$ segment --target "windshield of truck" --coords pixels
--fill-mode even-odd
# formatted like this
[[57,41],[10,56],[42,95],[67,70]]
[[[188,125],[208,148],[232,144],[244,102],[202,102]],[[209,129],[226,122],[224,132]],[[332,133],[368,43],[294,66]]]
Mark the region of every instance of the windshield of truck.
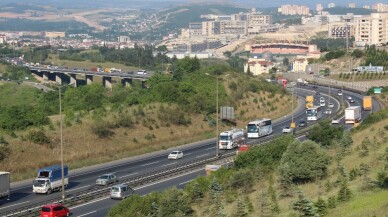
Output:
[[45,178],[49,177],[49,171],[40,171],[38,177],[47,177]]
[[34,180],[33,183],[34,186],[37,187],[43,187],[45,184],[46,183],[45,180]]
[[220,136],[219,140],[220,139],[221,140],[226,141],[230,140],[230,137],[228,136]]
[[111,192],[120,192],[120,188],[118,187],[112,187],[111,190]]
[[316,110],[307,110],[306,112],[308,116],[316,116],[317,112]]
[[247,128],[247,132],[250,133],[254,133],[258,132],[258,129],[256,125],[254,124],[248,124]]

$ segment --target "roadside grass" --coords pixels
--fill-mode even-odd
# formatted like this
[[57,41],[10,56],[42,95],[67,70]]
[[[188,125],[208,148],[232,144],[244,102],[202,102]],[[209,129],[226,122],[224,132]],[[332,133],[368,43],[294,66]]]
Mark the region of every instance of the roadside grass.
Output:
[[6,72],[5,71],[7,67],[7,65],[0,63],[0,73]]
[[52,54],[51,53],[46,61],[46,62],[50,62],[52,65],[65,66],[71,68],[84,68],[88,69],[99,66],[104,69],[105,68],[117,68],[121,69],[125,71],[136,71],[140,69],[139,67],[129,66],[122,64],[110,62],[99,62],[83,61],[63,60],[58,59],[57,55]]
[[[92,132],[92,127],[98,123],[93,119],[93,111],[81,117],[80,122],[65,122],[63,130],[64,159],[66,164],[72,169],[93,165],[164,149],[215,137],[215,124],[208,122],[202,114],[187,114],[186,118],[191,119],[191,124],[187,126],[177,126],[172,124],[168,126],[160,121],[158,117],[159,108],[163,106],[168,109],[175,105],[170,105],[155,103],[144,106],[140,105],[124,108],[123,112],[127,113],[132,118],[133,126],[129,128],[114,128],[110,129],[114,134],[107,138],[100,138]],[[3,134],[7,142],[11,144],[11,155],[4,161],[0,163],[2,170],[12,172],[12,181],[34,178],[37,168],[60,163],[60,142],[59,115],[49,117],[53,125],[44,127],[46,134],[51,140],[51,144],[40,145],[29,142],[25,137],[31,129],[23,131],[15,131],[16,138],[11,137],[8,132]],[[264,117],[275,119],[289,113],[288,105],[283,102],[291,98],[286,95],[282,96],[275,94],[270,100],[273,106],[278,111],[272,111],[270,106],[264,105],[264,102],[255,104],[251,102],[253,98],[268,98],[270,93],[262,92],[249,95],[242,100],[246,105],[237,107],[237,111],[248,109],[249,115],[237,117],[237,127],[245,128],[246,120]],[[114,111],[101,119],[103,123],[110,125],[121,115]],[[230,126],[225,123],[221,122],[219,131],[230,129]],[[4,102],[11,101],[18,97],[10,95],[0,101]],[[21,91],[20,95],[34,93],[29,86],[25,93]],[[134,114],[142,109],[145,115],[139,116]],[[25,103],[33,103],[26,99],[22,98]],[[10,90],[17,87],[9,86]],[[262,106],[257,109],[257,105]]]
[[340,81],[348,82],[352,82],[354,76],[354,81],[357,82],[362,81],[366,81],[383,80],[388,79],[388,73],[347,73],[343,73],[341,78],[339,74],[332,74],[328,76],[329,78],[334,79]]
[[38,90],[35,88],[31,87],[27,85],[17,85],[16,83],[12,82],[1,82],[0,80],[0,92],[3,94],[0,94],[0,106],[5,106],[24,105],[34,104],[35,100],[38,95]]

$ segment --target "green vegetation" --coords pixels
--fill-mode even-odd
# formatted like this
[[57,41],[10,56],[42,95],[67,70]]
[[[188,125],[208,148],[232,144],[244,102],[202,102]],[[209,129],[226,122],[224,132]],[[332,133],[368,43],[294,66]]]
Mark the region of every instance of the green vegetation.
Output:
[[[366,123],[364,127],[358,128],[350,133],[344,132],[343,128],[337,128],[321,123],[317,130],[321,130],[322,137],[328,137],[334,141],[332,145],[323,147],[312,141],[299,142],[288,136],[279,138],[262,145],[251,148],[248,152],[239,153],[235,161],[235,167],[230,169],[222,168],[206,177],[199,177],[187,184],[180,194],[176,193],[176,189],[155,193],[142,197],[135,196],[122,202],[111,209],[108,216],[163,216],[158,210],[167,208],[171,211],[168,216],[294,216],[384,216],[388,210],[383,198],[387,195],[386,191],[388,180],[388,138],[385,128],[388,128],[388,116],[380,119],[373,119],[373,125]],[[177,201],[162,204],[154,198],[167,197],[172,197],[176,195],[185,195]],[[368,146],[369,154],[359,157],[364,145]],[[174,204],[183,204],[188,207],[185,212]],[[379,112],[385,114],[387,110]],[[361,143],[360,138],[365,138]],[[327,127],[331,128],[323,131]]]
[[[346,48],[346,40],[344,39],[339,39],[321,38],[312,38],[310,42],[312,44],[316,44],[318,48],[319,48],[321,52],[332,51],[333,51]],[[349,39],[349,45],[351,45],[353,43],[354,39],[354,37],[350,38]]]
[[91,30],[91,27],[83,23],[75,21],[76,20],[68,21],[62,21],[56,22],[36,20],[33,20],[18,18],[16,19],[7,19],[0,21],[0,31],[67,31],[65,32],[74,31],[81,31],[79,30],[86,31]]
[[345,14],[350,13],[357,15],[369,15],[369,14],[374,11],[370,9],[361,8],[357,8],[339,7],[335,7],[331,8],[325,8],[324,11],[326,11],[330,13],[331,14],[347,15]]
[[365,49],[364,54],[365,52],[365,61],[363,65],[368,66],[371,64],[373,66],[383,66],[385,69],[388,68],[388,52],[384,49],[381,50],[376,48],[373,44],[372,46],[366,46]]

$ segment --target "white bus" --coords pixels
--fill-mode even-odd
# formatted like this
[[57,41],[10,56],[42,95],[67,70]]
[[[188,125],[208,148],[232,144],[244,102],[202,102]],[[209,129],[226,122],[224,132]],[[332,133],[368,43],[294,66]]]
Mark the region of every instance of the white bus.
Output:
[[257,138],[271,134],[273,132],[272,129],[272,123],[271,119],[264,118],[262,119],[261,119],[249,122],[247,126],[247,138]]
[[311,108],[309,108],[306,110],[307,116],[307,120],[310,121],[315,121],[320,119],[321,117],[322,119],[322,108],[319,106],[315,106]]

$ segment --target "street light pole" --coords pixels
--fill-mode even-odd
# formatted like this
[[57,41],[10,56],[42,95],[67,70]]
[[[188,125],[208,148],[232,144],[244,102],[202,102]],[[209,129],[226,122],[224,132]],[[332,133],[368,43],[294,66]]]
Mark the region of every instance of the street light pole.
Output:
[[217,113],[216,118],[217,118],[216,123],[216,134],[217,138],[216,143],[216,157],[220,156],[219,155],[219,79],[216,75],[216,81],[217,79],[216,86],[217,86],[216,91],[216,115]]
[[63,147],[63,131],[62,110],[61,93],[61,88],[62,86],[60,84],[59,91],[59,97],[60,115],[60,140],[61,158],[61,175],[62,187],[62,201],[64,204],[65,200],[65,195],[64,178],[64,164]]

